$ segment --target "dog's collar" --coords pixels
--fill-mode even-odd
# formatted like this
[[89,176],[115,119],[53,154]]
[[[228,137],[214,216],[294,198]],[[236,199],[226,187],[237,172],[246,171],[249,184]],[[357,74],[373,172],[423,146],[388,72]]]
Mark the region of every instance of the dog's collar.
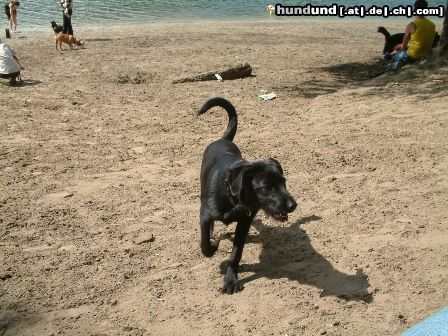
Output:
[[249,218],[252,214],[252,210],[247,207],[243,205],[239,204],[239,200],[236,199],[232,194],[230,190],[230,185],[228,175],[226,179],[225,178],[226,190],[226,195],[228,198],[233,208],[241,208],[245,209],[246,213],[246,214]]

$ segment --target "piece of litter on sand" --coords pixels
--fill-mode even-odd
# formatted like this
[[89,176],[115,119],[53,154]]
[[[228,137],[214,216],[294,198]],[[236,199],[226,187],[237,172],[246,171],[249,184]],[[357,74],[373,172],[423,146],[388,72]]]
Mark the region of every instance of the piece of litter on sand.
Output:
[[271,100],[276,98],[277,97],[275,93],[273,91],[272,93],[260,95],[259,97],[263,99],[264,100]]
[[218,81],[223,81],[223,79],[220,74],[215,74],[215,78],[216,77]]

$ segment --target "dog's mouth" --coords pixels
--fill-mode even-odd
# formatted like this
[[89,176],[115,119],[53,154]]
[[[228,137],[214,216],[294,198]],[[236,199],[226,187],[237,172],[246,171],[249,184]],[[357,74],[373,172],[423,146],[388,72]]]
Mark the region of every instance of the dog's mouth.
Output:
[[282,222],[284,222],[288,220],[288,214],[284,212],[274,211],[268,209],[264,209],[264,210],[266,214],[267,215],[271,217],[275,220]]

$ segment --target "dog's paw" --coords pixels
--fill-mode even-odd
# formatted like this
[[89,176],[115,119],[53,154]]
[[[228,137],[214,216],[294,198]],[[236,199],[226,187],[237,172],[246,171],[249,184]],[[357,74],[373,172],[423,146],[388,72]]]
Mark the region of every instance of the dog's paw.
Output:
[[238,280],[236,279],[232,281],[225,281],[224,286],[222,289],[222,292],[226,294],[233,294],[242,291],[244,287],[242,283]]
[[216,252],[218,249],[220,241],[218,240],[211,240],[210,244],[211,248],[209,252],[211,257],[212,256],[216,253]]
[[219,245],[219,240],[211,240],[209,244],[205,244],[201,245],[202,252],[204,256],[208,257],[212,257],[218,249]]
[[232,270],[228,270],[226,275],[224,279],[224,285],[222,289],[222,292],[226,294],[233,294],[242,291],[244,287],[243,285],[238,279],[235,274]]

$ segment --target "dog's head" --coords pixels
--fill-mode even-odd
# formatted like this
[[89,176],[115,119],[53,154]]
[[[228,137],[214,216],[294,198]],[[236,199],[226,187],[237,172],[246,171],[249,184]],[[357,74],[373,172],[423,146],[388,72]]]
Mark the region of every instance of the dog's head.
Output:
[[77,39],[75,42],[77,46],[81,46],[79,47],[83,48],[85,47],[85,40],[83,39]]
[[229,190],[232,197],[237,198],[239,203],[252,209],[259,208],[263,209],[266,213],[275,219],[281,221],[286,221],[288,218],[288,214],[295,210],[297,203],[287,190],[282,168],[280,164],[277,160],[271,158],[264,160],[251,163],[242,161],[238,162],[230,167],[228,175]]
[[57,26],[56,22],[55,21],[51,21],[51,25],[53,29]]

